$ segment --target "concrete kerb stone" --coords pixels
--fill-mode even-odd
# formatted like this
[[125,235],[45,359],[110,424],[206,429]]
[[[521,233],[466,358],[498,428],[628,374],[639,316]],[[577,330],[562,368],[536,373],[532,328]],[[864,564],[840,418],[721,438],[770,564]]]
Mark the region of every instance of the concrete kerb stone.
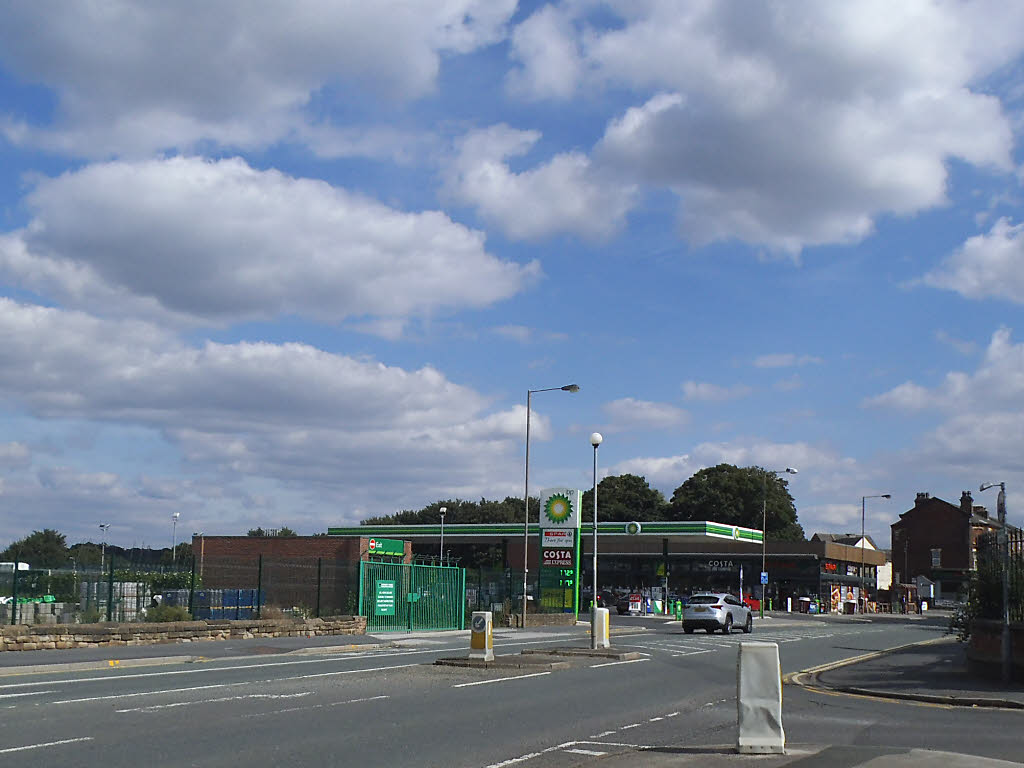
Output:
[[579,657],[610,659],[620,661],[631,661],[643,658],[642,654],[637,652],[620,650],[613,647],[596,649],[572,647],[563,647],[561,648],[526,649],[521,652],[522,655]]
[[170,664],[193,663],[204,661],[204,657],[198,656],[185,656],[179,655],[133,659],[111,659],[83,662],[74,662],[28,665],[0,668],[0,678],[20,676],[31,674],[44,674],[83,671],[91,671],[165,665]]
[[942,695],[909,692],[882,691],[854,686],[832,685],[820,680],[819,675],[825,672],[887,656],[910,648],[949,642],[950,638],[940,637],[894,647],[814,667],[784,676],[784,682],[812,690],[817,689],[877,698],[957,706],[981,707],[1015,709],[1024,709],[1024,702],[989,697]]

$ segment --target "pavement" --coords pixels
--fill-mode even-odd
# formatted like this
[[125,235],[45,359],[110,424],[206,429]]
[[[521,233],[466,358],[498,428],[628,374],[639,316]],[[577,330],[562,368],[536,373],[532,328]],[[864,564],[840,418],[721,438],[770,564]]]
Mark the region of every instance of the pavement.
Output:
[[[966,647],[949,634],[925,642],[869,654],[785,676],[785,685],[893,700],[916,701],[950,706],[987,707],[1024,711],[1024,685],[1016,683],[1010,687],[966,673]],[[1022,768],[1022,763],[933,750],[890,747],[789,743],[783,755],[739,755],[733,744],[647,748],[618,754],[597,754],[574,764],[606,768],[677,768],[690,765],[711,767],[749,765],[759,768],[947,768]],[[184,659],[275,653],[303,654],[360,652],[398,646],[439,644],[457,636],[468,636],[468,631],[441,633],[413,633],[355,636],[340,638],[282,638],[242,643],[195,643],[188,645],[104,648],[65,652],[53,651],[0,653],[0,677],[31,672],[82,669],[111,665],[126,666],[180,662]],[[496,630],[495,634],[514,636],[518,641],[550,639],[558,633],[540,631]],[[789,624],[785,613],[776,618],[766,617],[775,627]],[[859,617],[843,617],[849,622],[866,621]],[[109,660],[115,651],[119,658],[116,662]],[[619,632],[640,630],[621,627]]]

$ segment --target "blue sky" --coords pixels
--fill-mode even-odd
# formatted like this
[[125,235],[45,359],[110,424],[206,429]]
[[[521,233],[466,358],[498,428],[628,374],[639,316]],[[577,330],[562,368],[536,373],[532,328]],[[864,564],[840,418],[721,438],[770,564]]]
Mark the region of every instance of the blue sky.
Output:
[[306,534],[442,499],[522,495],[526,390],[579,383],[580,393],[545,392],[533,398],[531,487],[591,484],[591,431],[603,431],[599,472],[641,474],[668,495],[698,469],[723,462],[800,470],[789,482],[805,531],[859,531],[861,496],[891,492],[892,501],[869,500],[867,531],[888,543],[888,527],[921,490],[954,501],[983,482],[1006,481],[1013,523],[1024,480],[1022,133],[1024,126],[1024,4],[999,2],[641,2],[462,0],[351,5],[304,0],[291,3],[79,3],[55,15],[28,3],[5,8],[0,45],[0,545],[44,526],[66,531],[70,541],[95,540],[103,522],[118,545],[169,546],[171,513],[180,512],[179,533],[231,534],[284,524]]

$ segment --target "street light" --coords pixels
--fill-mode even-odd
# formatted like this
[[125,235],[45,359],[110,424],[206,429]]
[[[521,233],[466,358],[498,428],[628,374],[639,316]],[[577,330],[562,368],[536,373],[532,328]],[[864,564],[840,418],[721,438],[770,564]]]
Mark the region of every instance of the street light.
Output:
[[174,512],[172,515],[172,565],[176,564],[176,524],[181,512]]
[[603,441],[603,436],[597,432],[593,432],[590,438],[593,449],[593,556],[592,567],[593,571],[591,617],[591,649],[598,649],[598,637],[596,617],[598,593],[597,560],[598,544],[597,488],[597,451],[599,446]]
[[860,577],[860,595],[863,602],[862,613],[865,613],[867,608],[867,600],[864,575],[865,567],[865,557],[864,553],[865,545],[865,503],[867,498],[879,498],[890,499],[892,494],[886,494],[862,496],[862,522],[860,546],[861,550]]
[[444,553],[444,521],[447,510],[446,506],[442,506],[439,511],[440,513],[440,540],[439,563],[443,563]]
[[102,534],[101,553],[101,569],[100,567],[101,574],[104,570],[105,552],[105,546],[107,534],[110,524],[98,524]]
[[1010,638],[1009,615],[1009,583],[1008,579],[1009,563],[1009,546],[1007,530],[1005,482],[997,483],[984,483],[979,486],[979,492],[983,492],[988,489],[997,486],[1001,487],[997,499],[997,512],[1000,528],[997,534],[997,541],[999,545],[1002,563],[1001,571],[1003,614],[1003,622],[1001,642],[1002,680],[1005,685],[1009,685],[1012,677],[1012,655]]
[[521,626],[525,629],[526,623],[527,601],[528,564],[529,538],[529,448],[531,405],[531,397],[533,393],[559,390],[574,393],[579,391],[580,387],[574,383],[559,387],[528,390],[527,395],[526,444],[525,475],[524,506],[524,526],[523,585]]
[[[780,473],[797,474],[798,470],[791,467],[787,467],[782,470],[763,470],[763,477],[762,523],[762,566],[761,573],[766,574],[766,541],[767,537],[766,528],[766,510],[767,488],[767,478],[768,474],[776,475]],[[759,611],[760,618],[764,618],[764,607],[766,591],[766,584],[762,583],[760,592]],[[740,600],[742,601],[742,583],[741,588]],[[765,581],[762,575],[761,582]]]

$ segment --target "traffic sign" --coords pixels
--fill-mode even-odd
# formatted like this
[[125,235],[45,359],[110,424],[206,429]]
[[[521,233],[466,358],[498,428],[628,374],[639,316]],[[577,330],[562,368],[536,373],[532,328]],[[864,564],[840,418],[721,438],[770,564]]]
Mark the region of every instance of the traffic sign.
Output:
[[763,586],[768,584],[768,572],[762,571],[760,575],[760,582]]

